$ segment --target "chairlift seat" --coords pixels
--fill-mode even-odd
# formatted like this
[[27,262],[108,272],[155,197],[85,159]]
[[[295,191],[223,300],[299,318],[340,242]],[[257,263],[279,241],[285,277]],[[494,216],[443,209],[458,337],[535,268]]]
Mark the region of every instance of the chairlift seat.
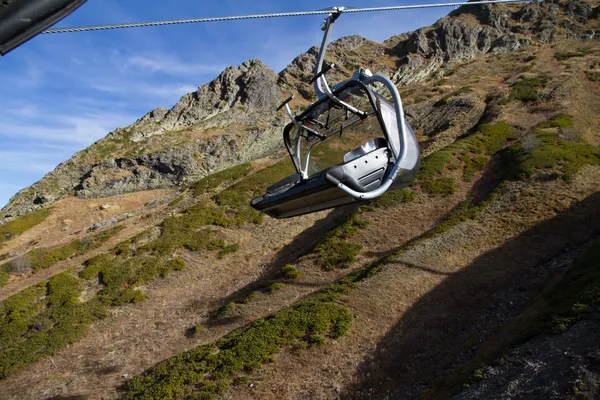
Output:
[[[268,187],[265,194],[252,199],[250,206],[275,218],[286,218],[376,198],[387,191],[405,187],[413,181],[419,168],[420,154],[417,138],[405,118],[400,95],[394,83],[384,76],[371,74],[368,70],[358,69],[350,79],[339,83],[333,87],[329,86],[324,74],[333,68],[333,63],[324,67],[325,51],[333,22],[339,17],[341,11],[336,11],[327,17],[323,26],[324,36],[315,67],[315,74],[312,80],[318,99],[298,115],[293,115],[289,103],[293,96],[286,99],[277,109],[285,108],[292,122],[285,127],[283,134],[284,143],[297,172]],[[369,138],[376,129],[384,136],[373,138],[345,154],[339,164],[331,166],[311,164],[311,152],[313,147],[330,138],[346,135],[355,145]],[[388,89],[392,102],[382,94],[380,89]],[[325,169],[309,175],[309,167],[313,171],[314,166]],[[315,157],[327,163],[328,158]]]
[[347,153],[344,157],[346,161],[314,174],[303,181],[299,173],[289,176],[269,187],[264,195],[254,198],[251,203],[252,207],[275,218],[286,218],[349,204],[359,201],[340,190],[337,186],[340,182],[360,192],[365,192],[378,187],[389,165],[389,151],[386,140],[382,138],[377,138]]

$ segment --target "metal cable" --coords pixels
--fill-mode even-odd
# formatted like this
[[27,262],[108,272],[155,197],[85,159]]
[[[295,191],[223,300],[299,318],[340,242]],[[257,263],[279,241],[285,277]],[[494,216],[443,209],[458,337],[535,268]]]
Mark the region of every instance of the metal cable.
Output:
[[[132,23],[115,24],[91,26],[75,27],[57,28],[45,30],[41,34],[65,33],[91,31],[159,26],[227,21],[253,19],[307,16],[329,14],[336,11],[336,7],[331,9],[299,12],[290,12],[266,14],[261,14],[234,16],[215,17],[177,20],[172,20]],[[400,10],[419,9],[446,7],[454,7],[466,5],[478,5],[508,3],[517,3],[530,2],[530,0],[491,0],[489,1],[461,2],[398,6],[359,8],[344,8],[340,7],[340,11],[344,13],[351,13]]]

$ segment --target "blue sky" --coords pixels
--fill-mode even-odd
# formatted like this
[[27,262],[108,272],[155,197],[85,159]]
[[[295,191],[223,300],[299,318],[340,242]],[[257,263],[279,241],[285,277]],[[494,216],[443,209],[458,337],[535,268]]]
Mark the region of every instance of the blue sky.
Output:
[[[248,59],[259,58],[278,73],[297,55],[320,42],[321,34],[319,28],[323,15],[280,19],[252,20],[176,26],[38,36],[0,59],[0,193],[0,208],[19,190],[37,181],[57,165],[118,127],[129,125],[147,112],[159,106],[170,108],[186,93],[211,80],[228,65],[236,66]],[[279,1],[187,0],[90,0],[55,27],[142,21],[321,9],[340,4],[316,0],[300,2]],[[353,14],[343,15],[336,24],[333,38],[356,34],[378,41],[430,24],[450,12],[451,8]],[[420,0],[345,0],[342,5],[358,7],[428,3]]]

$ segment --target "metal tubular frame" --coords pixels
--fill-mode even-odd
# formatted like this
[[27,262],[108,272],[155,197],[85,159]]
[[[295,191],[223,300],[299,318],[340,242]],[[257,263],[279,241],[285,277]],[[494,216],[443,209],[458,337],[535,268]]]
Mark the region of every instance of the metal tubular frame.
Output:
[[[340,182],[336,184],[339,189],[356,199],[365,200],[377,198],[388,190],[393,183],[400,169],[400,166],[406,158],[408,137],[401,97],[395,85],[388,78],[378,75],[363,74],[361,70],[354,78],[339,84],[332,90],[326,79],[325,74],[321,74],[314,83],[314,88],[319,98],[316,105],[328,99],[333,103],[363,118],[371,114],[353,107],[340,99],[336,96],[353,82],[364,87],[374,110],[378,109],[367,86],[374,83],[381,83],[388,89],[392,96],[396,115],[396,122],[398,126],[400,149],[395,149],[388,139],[388,144],[394,159],[393,165],[389,168],[380,185],[377,189],[367,192],[359,192],[352,189]],[[284,134],[287,149],[298,172],[305,180],[308,176],[308,168],[311,149],[317,142],[309,143],[304,163],[300,154],[303,129],[315,134],[300,122],[307,112],[295,117],[286,103],[286,109],[296,129],[296,136],[292,152],[292,144],[289,138],[289,128]],[[334,7],[332,13],[327,16],[321,28],[324,32],[322,43],[314,70],[315,76],[321,73],[326,53],[326,49],[334,22],[344,11],[344,7]],[[381,116],[377,113],[383,130],[386,126],[381,120]],[[324,140],[335,133],[333,133],[319,140]],[[387,138],[388,132],[384,131]]]

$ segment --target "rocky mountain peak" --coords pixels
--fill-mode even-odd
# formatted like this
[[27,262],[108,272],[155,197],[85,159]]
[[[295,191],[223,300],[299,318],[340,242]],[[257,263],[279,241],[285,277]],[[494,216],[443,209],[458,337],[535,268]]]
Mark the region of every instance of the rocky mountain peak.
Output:
[[171,109],[158,108],[148,113],[133,125],[137,131],[131,140],[140,141],[154,135],[191,126],[239,106],[247,113],[270,111],[275,108],[280,101],[281,96],[280,91],[276,83],[277,75],[260,60],[254,59],[246,61],[237,67],[229,66],[214,80],[183,96],[177,104]]

